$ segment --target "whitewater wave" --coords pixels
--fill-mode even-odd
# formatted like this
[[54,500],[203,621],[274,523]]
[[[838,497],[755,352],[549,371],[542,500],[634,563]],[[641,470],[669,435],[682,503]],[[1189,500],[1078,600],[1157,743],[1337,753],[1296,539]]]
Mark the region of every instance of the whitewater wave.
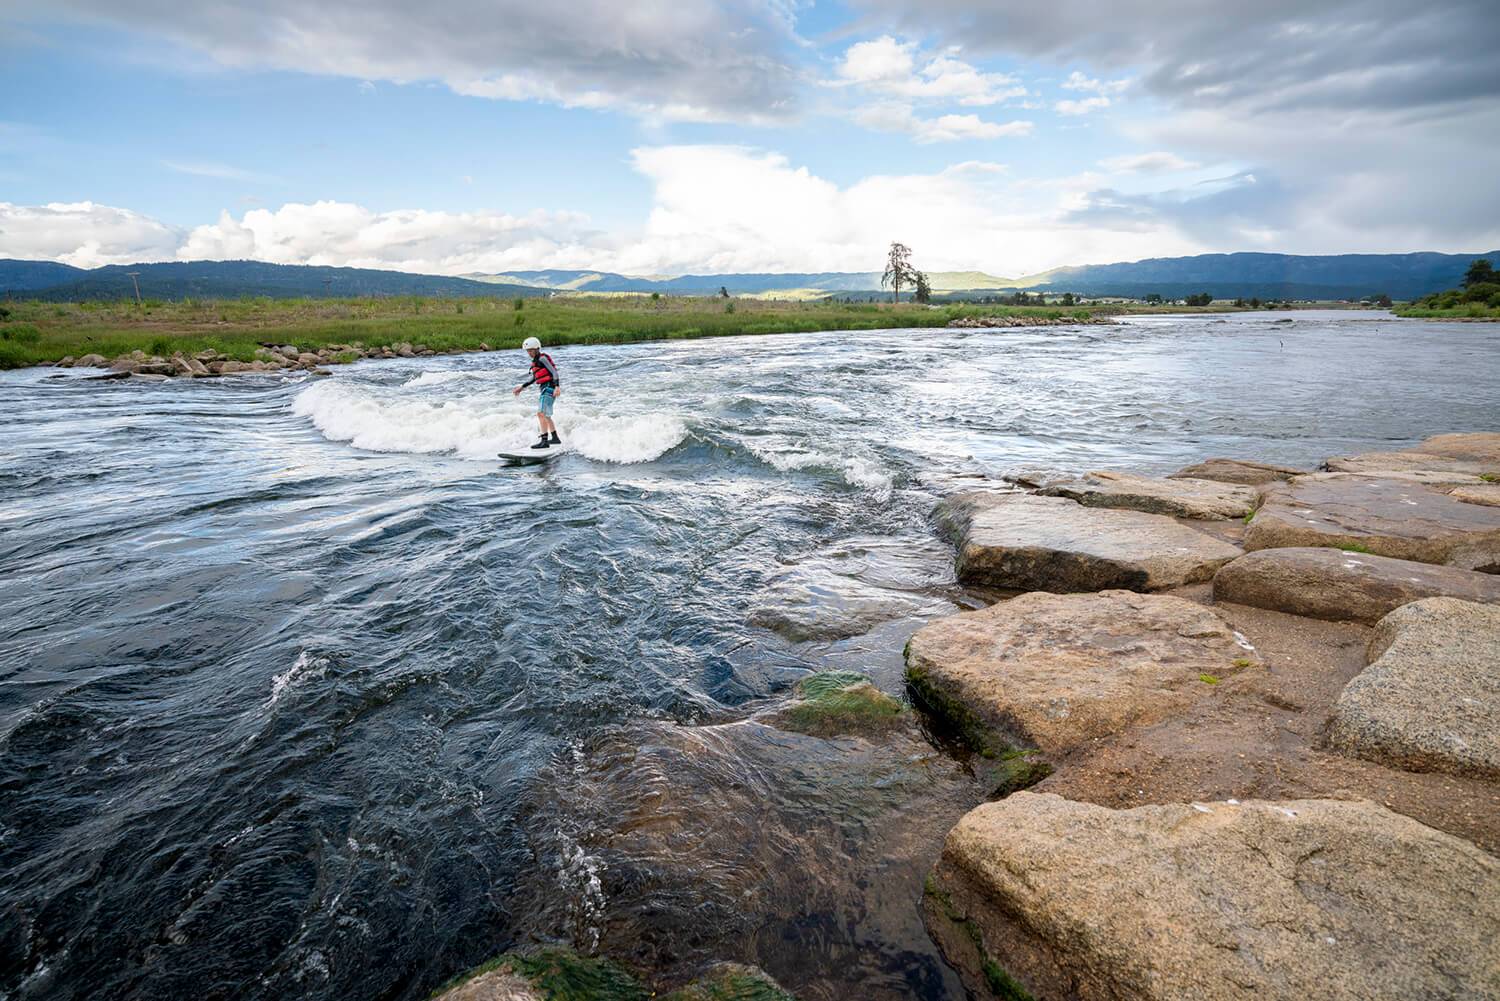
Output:
[[[535,402],[514,399],[507,393],[487,392],[459,398],[434,401],[394,395],[389,388],[339,381],[323,381],[305,388],[292,403],[293,413],[307,418],[326,438],[369,451],[405,453],[449,453],[466,458],[492,460],[498,451],[525,447],[536,439]],[[573,404],[560,408],[555,419],[564,442],[594,461],[626,464],[653,461],[681,442],[689,434],[686,424],[674,415],[656,412],[625,416],[605,416]],[[428,373],[447,376],[461,373]]]
[[837,472],[848,486],[888,496],[894,485],[894,476],[877,462],[858,456],[837,456],[813,450],[783,447],[747,441],[747,446],[754,455],[782,472],[811,469],[824,469]]
[[424,372],[402,384],[402,388],[417,388],[443,385],[476,377],[478,373],[434,371],[430,372]]

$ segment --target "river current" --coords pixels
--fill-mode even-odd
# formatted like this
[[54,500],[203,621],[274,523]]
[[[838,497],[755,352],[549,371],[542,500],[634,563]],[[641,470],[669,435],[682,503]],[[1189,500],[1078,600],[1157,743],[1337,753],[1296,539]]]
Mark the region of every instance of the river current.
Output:
[[767,724],[799,678],[830,666],[861,671],[901,695],[901,646],[917,623],[968,605],[928,517],[937,497],[979,476],[1034,468],[1163,471],[1216,454],[1312,467],[1328,455],[1405,446],[1430,433],[1495,429],[1500,413],[1500,331],[1492,325],[1400,321],[1370,312],[1138,318],[1115,326],[804,334],[559,349],[558,425],[574,452],[543,466],[503,468],[494,451],[534,440],[533,396],[510,396],[525,367],[520,352],[358,363],[323,379],[275,376],[163,382],[85,382],[78,370],[0,372],[0,999],[419,998],[450,976],[509,947],[556,940],[660,972],[715,958],[756,962],[806,999],[962,996],[917,916],[922,879],[950,825],[983,797],[963,761],[915,729],[878,739],[808,737]]

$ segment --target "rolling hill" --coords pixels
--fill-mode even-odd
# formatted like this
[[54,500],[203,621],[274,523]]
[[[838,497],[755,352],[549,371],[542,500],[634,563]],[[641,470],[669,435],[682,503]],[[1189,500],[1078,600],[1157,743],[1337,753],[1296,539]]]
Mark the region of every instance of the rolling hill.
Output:
[[49,301],[78,301],[134,298],[135,292],[129,272],[137,272],[141,297],[154,299],[266,297],[279,298],[414,295],[441,297],[489,296],[502,297],[547,295],[547,290],[527,286],[372,269],[272,264],[253,261],[205,261],[115,265],[86,270],[51,263],[0,259],[0,294]]
[[[143,298],[326,297],[411,295],[434,296],[533,296],[582,293],[623,294],[716,295],[722,286],[733,295],[806,299],[842,295],[869,299],[880,287],[880,272],[763,273],[663,276],[632,276],[602,271],[553,269],[446,277],[385,270],[273,264],[253,261],[209,261],[142,264],[83,269],[46,261],[0,260],[0,295],[57,301],[130,298],[135,294],[128,272],[138,272]],[[1412,253],[1309,256],[1261,253],[1216,254],[1059,268],[1020,278],[1004,278],[978,271],[929,273],[933,291],[959,299],[1015,290],[1140,298],[1153,293],[1171,299],[1206,290],[1215,296],[1272,299],[1347,299],[1382,293],[1406,300],[1458,285],[1467,266],[1478,255],[1500,260],[1500,251],[1487,254]]]

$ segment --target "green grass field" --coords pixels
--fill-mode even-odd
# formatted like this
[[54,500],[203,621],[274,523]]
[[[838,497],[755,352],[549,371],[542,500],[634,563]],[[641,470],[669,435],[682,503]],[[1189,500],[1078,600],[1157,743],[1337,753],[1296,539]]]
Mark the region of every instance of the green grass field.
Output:
[[1394,311],[1397,316],[1408,318],[1500,320],[1500,306],[1491,306],[1480,303],[1463,303],[1448,307],[1438,307],[1415,305],[1397,306]]
[[274,300],[264,298],[216,301],[69,303],[14,302],[3,304],[9,315],[0,322],[0,369],[45,364],[94,352],[108,359],[137,350],[160,356],[212,349],[246,362],[263,343],[293,344],[310,352],[329,345],[358,343],[369,349],[408,341],[440,352],[477,348],[484,342],[494,349],[517,347],[526,336],[538,336],[546,345],[616,343],[664,339],[831,330],[942,326],[960,316],[1016,316],[1081,320],[1122,311],[1117,307],[1031,307],[800,303],[679,297],[575,298],[510,300],[391,297],[387,298]]

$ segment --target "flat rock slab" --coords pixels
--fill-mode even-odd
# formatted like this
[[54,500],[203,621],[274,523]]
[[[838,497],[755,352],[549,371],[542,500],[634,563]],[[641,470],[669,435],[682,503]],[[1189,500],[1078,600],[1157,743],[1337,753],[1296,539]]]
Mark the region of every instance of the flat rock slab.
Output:
[[1067,498],[1011,493],[970,492],[946,500],[938,512],[956,538],[958,578],[965,583],[1023,591],[1081,592],[1120,588],[1142,591],[1159,590],[1210,579],[1218,567],[1243,553],[1239,548],[1162,516],[1133,511],[1087,508]]
[[1328,744],[1352,756],[1414,771],[1438,771],[1500,780],[1500,607],[1442,597],[1421,600],[1398,608],[1378,622],[1369,646],[1370,665],[1348,684],[1336,702]]
[[1410,484],[1430,486],[1447,493],[1456,485],[1479,485],[1485,482],[1479,475],[1470,473],[1423,470],[1384,470],[1374,472],[1324,472],[1304,474],[1295,478],[1292,482],[1344,482],[1356,480],[1385,479]]
[[1456,568],[1326,548],[1279,548],[1254,551],[1222,567],[1213,578],[1214,599],[1319,619],[1373,624],[1401,605],[1433,596],[1449,596],[1477,602],[1500,603],[1500,576]]
[[1494,464],[1442,455],[1411,451],[1379,452],[1330,459],[1324,464],[1329,471],[1373,473],[1386,472],[1442,472],[1467,474],[1477,476],[1491,470]]
[[950,833],[929,881],[923,908],[934,936],[975,997],[1020,997],[1018,986],[1039,1001],[1309,1001],[1477,1001],[1500,996],[1500,862],[1471,844],[1366,801],[1321,800],[1157,805],[1117,811],[1052,795],[1021,792],[969,812]]
[[1484,483],[1477,485],[1460,486],[1449,491],[1449,495],[1459,502],[1489,506],[1500,507],[1500,483]]
[[1500,466],[1500,432],[1471,432],[1439,435],[1425,439],[1414,451],[1482,462],[1494,466]]
[[1305,477],[1264,488],[1263,502],[1246,531],[1244,546],[1246,550],[1314,546],[1358,549],[1377,555],[1493,572],[1500,571],[1500,509],[1463,503],[1434,488],[1382,478],[1317,479]]
[[1205,695],[1218,680],[1259,663],[1252,649],[1211,608],[1176,597],[1107,590],[1101,594],[1025,594],[989,607],[937,620],[916,632],[906,648],[906,678],[924,703],[960,731],[973,747],[994,753],[1034,747],[1049,755],[1061,754],[1089,741],[1168,718]]
[[438,994],[432,1001],[544,1001],[545,995],[524,977],[505,968],[486,971]]
[[1291,478],[1305,471],[1287,467],[1230,458],[1211,458],[1199,463],[1185,467],[1172,474],[1169,478],[1182,478],[1201,479],[1254,486]]
[[1067,497],[1087,506],[1126,509],[1171,516],[1207,520],[1226,520],[1243,518],[1254,508],[1258,499],[1257,491],[1248,486],[1205,479],[1181,478],[1162,479],[1108,471],[1093,471],[1076,480],[1048,486],[1041,491],[1044,495]]

